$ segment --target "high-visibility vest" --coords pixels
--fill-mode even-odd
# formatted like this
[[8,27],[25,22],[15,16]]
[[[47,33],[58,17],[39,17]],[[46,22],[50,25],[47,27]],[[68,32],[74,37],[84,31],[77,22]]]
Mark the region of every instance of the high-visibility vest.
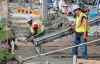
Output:
[[[86,17],[87,19],[87,17],[84,13],[80,13],[80,15],[76,17],[75,22],[75,31],[78,32],[87,32],[89,30],[87,29],[89,28],[85,27],[85,23],[83,22],[82,21],[82,17]],[[86,21],[86,23],[87,23],[87,22]]]

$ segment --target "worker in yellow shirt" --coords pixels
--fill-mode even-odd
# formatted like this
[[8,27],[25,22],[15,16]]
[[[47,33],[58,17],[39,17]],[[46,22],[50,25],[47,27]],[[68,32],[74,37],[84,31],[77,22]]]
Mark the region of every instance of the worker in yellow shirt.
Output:
[[[78,45],[86,42],[87,41],[88,31],[88,23],[86,14],[85,14],[81,8],[77,8],[74,10],[75,16],[75,22],[74,26],[75,34],[75,42],[74,40],[73,45]],[[86,44],[79,46],[79,47],[75,47],[72,49],[73,53],[73,64],[79,64],[77,63],[78,57],[77,58],[78,55],[78,48],[80,47],[80,48],[82,52],[82,63],[80,64],[87,64],[87,58],[88,60],[87,51],[87,45]]]

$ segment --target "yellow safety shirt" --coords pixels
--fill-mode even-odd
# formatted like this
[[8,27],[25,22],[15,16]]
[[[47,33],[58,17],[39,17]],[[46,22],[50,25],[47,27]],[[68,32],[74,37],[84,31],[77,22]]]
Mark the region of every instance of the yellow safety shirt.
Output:
[[88,25],[86,23],[88,22],[82,22],[82,17],[86,17],[87,19],[87,16],[83,13],[81,12],[79,16],[76,17],[75,22],[75,31],[78,32],[87,32],[87,30],[88,30],[86,25]]

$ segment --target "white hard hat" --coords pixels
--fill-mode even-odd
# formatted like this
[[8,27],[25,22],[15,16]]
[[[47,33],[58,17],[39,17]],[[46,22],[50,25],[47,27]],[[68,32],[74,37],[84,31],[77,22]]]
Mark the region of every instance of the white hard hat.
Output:
[[78,6],[80,5],[75,4],[73,6],[72,4],[73,10],[73,11],[81,7]]

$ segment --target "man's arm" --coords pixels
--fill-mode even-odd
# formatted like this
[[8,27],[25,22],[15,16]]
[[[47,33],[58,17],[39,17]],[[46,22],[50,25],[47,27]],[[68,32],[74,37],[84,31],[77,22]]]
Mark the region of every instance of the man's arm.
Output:
[[88,23],[87,18],[83,18],[83,23],[85,31],[83,35],[84,40],[87,41],[88,33]]
[[85,31],[87,32],[88,24],[87,18],[85,17],[83,17],[82,23],[83,23]]

